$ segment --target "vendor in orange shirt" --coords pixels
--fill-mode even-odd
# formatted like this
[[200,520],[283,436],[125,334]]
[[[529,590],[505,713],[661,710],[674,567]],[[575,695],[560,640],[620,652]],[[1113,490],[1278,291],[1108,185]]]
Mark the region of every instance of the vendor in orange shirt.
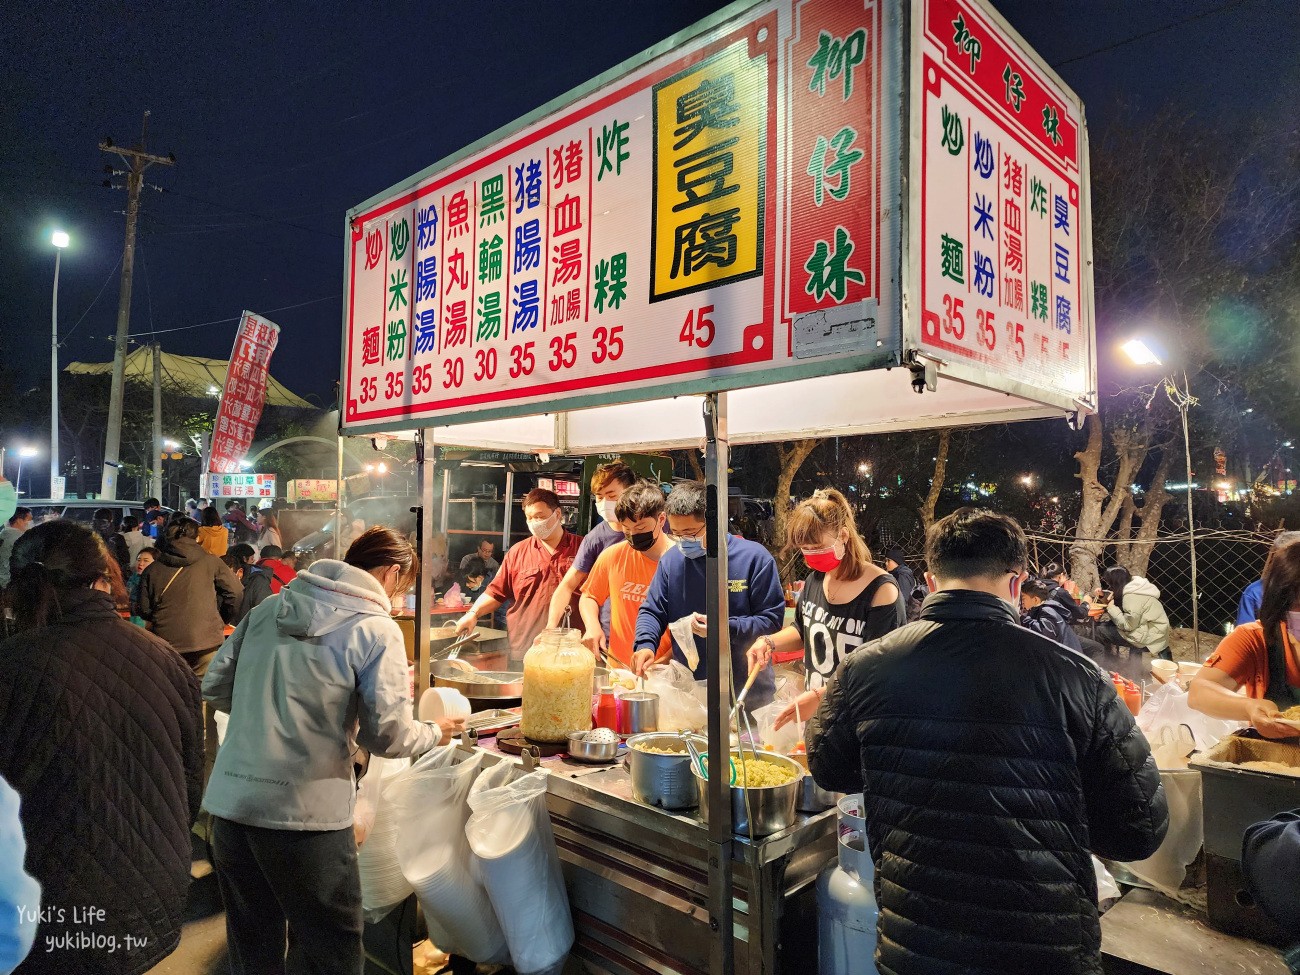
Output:
[[[637,616],[656,571],[660,557],[672,548],[673,542],[665,532],[665,498],[659,484],[641,480],[626,490],[616,504],[615,517],[627,541],[615,543],[600,554],[585,582],[579,607],[585,629],[583,643],[596,655],[607,648],[610,656],[625,668],[630,667],[634,647]],[[610,636],[607,645],[600,621],[600,608],[606,601],[610,601]],[[670,637],[665,633],[658,648],[655,660],[664,661],[671,657]]]
[[[1281,713],[1300,704],[1300,539],[1272,549],[1263,571],[1263,594],[1258,621],[1240,626],[1223,640],[1191,683],[1188,704],[1198,710],[1213,717],[1249,722],[1256,731],[1268,738],[1297,737],[1297,728],[1275,721]],[[1246,697],[1236,693],[1244,686]]]

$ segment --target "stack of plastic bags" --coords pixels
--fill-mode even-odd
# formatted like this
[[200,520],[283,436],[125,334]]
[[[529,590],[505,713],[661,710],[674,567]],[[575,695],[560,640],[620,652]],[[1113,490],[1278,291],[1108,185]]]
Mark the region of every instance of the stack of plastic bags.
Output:
[[384,802],[395,814],[400,826],[396,849],[402,873],[422,905],[431,941],[441,949],[481,963],[497,964],[507,962],[506,940],[483,885],[473,871],[464,828],[469,817],[468,796],[482,765],[482,752],[453,765],[458,749],[454,744],[432,750],[416,762],[402,778],[385,789]]
[[369,920],[377,920],[408,897],[413,891],[403,874],[397,857],[396,846],[400,822],[392,803],[386,801],[388,790],[410,772],[403,760],[386,760],[375,756],[370,759],[369,771],[361,782],[357,803],[359,820],[372,822],[358,852],[363,912]]

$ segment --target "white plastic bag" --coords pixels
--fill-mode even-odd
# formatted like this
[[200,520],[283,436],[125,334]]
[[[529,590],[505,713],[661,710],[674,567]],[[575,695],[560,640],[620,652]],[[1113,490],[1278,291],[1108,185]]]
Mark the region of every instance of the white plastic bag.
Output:
[[480,869],[489,897],[503,928],[513,967],[522,975],[560,972],[575,939],[572,918],[545,800],[547,772],[539,770],[500,787],[482,790],[470,796],[471,815],[464,831]]
[[1113,877],[1105,866],[1097,857],[1093,855],[1092,862],[1096,878],[1098,891],[1098,904],[1102,905],[1109,901],[1117,900],[1121,896],[1121,892]]
[[[358,850],[358,863],[361,885],[363,913],[367,920],[377,921],[412,894],[412,888],[403,875],[397,859],[396,844],[398,825],[396,812],[391,803],[385,801],[389,788],[409,772],[410,764],[403,760],[384,760],[372,758],[372,767],[363,784],[373,775],[375,779],[371,787],[375,809],[374,820],[364,843]],[[379,762],[379,768],[374,767],[373,762]]]
[[1243,723],[1214,718],[1192,709],[1188,703],[1188,694],[1171,681],[1159,687],[1148,696],[1137,717],[1137,723],[1153,746],[1158,744],[1163,730],[1168,727],[1176,734],[1180,725],[1187,725],[1193,735],[1198,750],[1205,751],[1213,747],[1223,738],[1244,727]]
[[432,941],[442,949],[481,963],[502,963],[507,960],[505,938],[482,884],[472,875],[465,826],[470,814],[466,798],[483,762],[482,752],[456,764],[457,746],[450,745],[430,750],[389,791],[384,800],[396,808],[399,826],[396,849],[401,871],[421,902]]
[[698,701],[695,695],[696,682],[691,671],[678,661],[673,660],[666,664],[651,666],[647,672],[645,690],[658,695],[658,727],[660,731],[702,731],[707,723],[707,708]]
[[1169,810],[1169,826],[1165,839],[1155,853],[1147,859],[1125,864],[1132,874],[1168,896],[1176,897],[1186,877],[1187,867],[1195,861],[1203,844],[1204,838],[1202,777],[1198,770],[1175,770],[1160,772]]

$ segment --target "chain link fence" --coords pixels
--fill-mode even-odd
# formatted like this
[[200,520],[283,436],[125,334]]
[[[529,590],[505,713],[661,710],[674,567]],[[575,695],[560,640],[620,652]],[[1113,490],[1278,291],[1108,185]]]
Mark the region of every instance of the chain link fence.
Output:
[[[1265,533],[1200,530],[1195,533],[1199,621],[1200,631],[1223,635],[1235,621],[1237,608],[1243,589],[1259,578],[1275,533]],[[1192,623],[1191,547],[1188,532],[1163,534],[1154,541],[1145,575],[1161,592],[1161,601],[1173,627],[1190,627]],[[1054,561],[1069,567],[1069,549],[1075,540],[1072,536],[1031,534],[1029,538],[1031,563],[1037,568]],[[1099,568],[1126,562],[1126,549],[1143,543],[1111,539],[1106,541]]]
[[[1223,635],[1235,621],[1237,608],[1244,587],[1259,579],[1276,533],[1208,530],[1198,530],[1195,535],[1199,597],[1199,625],[1202,632]],[[1162,534],[1153,543],[1145,575],[1161,592],[1161,601],[1173,627],[1192,627],[1191,548],[1187,532]],[[1036,572],[1053,562],[1070,567],[1070,547],[1076,540],[1072,534],[1028,533],[1031,572]],[[924,567],[924,534],[918,530],[899,533],[879,529],[871,542],[878,561],[889,547],[896,545],[906,553],[910,565],[919,572]],[[1126,549],[1143,543],[1108,539],[1104,543],[1098,571],[1127,561]]]

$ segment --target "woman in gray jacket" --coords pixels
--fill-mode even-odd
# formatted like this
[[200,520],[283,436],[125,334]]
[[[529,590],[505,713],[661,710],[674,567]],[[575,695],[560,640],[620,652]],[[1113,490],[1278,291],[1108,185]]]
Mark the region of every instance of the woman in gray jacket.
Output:
[[1105,604],[1107,617],[1098,628],[1099,638],[1104,642],[1124,644],[1136,649],[1144,649],[1156,656],[1166,659],[1173,659],[1168,646],[1170,625],[1160,598],[1160,590],[1142,576],[1133,576],[1122,565],[1106,569],[1102,577],[1104,587],[1112,593],[1110,601]]
[[392,529],[375,526],[352,543],[343,561],[321,560],[250,612],[221,648],[202,682],[204,698],[231,719],[203,802],[212,817],[215,866],[226,912],[229,956],[233,975],[285,972],[291,975],[358,975],[362,970],[362,907],[353,825],[355,790],[353,765],[358,746],[386,758],[412,758],[451,738],[464,722],[427,723],[413,720],[406,655],[400,629],[390,616],[391,599],[410,588],[420,568],[411,543]]

